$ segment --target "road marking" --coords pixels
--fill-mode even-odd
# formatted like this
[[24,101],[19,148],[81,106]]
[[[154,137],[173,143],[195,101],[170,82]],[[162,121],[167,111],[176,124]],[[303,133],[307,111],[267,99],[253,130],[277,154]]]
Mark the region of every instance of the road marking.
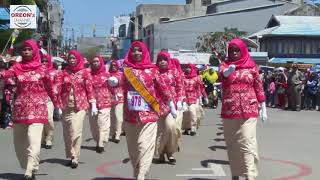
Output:
[[208,163],[208,168],[193,168],[190,170],[195,171],[212,171],[212,174],[176,174],[177,177],[222,177],[226,176],[226,174],[221,165],[212,163]]

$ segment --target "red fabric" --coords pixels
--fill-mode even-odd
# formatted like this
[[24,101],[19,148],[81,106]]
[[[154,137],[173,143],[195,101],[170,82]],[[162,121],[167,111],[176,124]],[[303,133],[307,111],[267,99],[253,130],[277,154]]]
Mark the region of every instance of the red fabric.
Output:
[[54,70],[54,68],[52,60],[52,56],[48,54],[44,54],[46,55],[42,55],[42,58],[46,58],[48,61],[48,63],[46,67],[48,71],[50,71]]
[[97,58],[98,58],[100,63],[100,67],[97,69],[96,69],[92,67],[91,70],[91,74],[93,75],[97,75],[101,73],[106,72],[106,67],[104,63],[104,58],[101,56],[96,56],[92,59]]
[[74,55],[76,57],[77,63],[75,66],[72,66],[68,65],[65,69],[69,71],[74,73],[79,71],[85,68],[84,65],[85,65],[85,61],[83,57],[79,51],[75,50],[71,50],[69,53],[69,57],[70,55]]
[[184,78],[184,87],[186,99],[185,102],[189,103],[187,105],[196,104],[198,98],[199,98],[201,91],[201,87],[202,83],[198,76],[196,76],[192,78]]
[[[157,60],[156,64],[160,72],[161,73],[162,73],[166,72],[171,69],[172,70],[176,69],[175,68],[174,64],[171,62],[171,58],[169,53],[165,51],[160,51],[162,52],[159,52],[157,56]],[[164,69],[160,68],[159,64],[160,58],[162,56],[166,57],[166,59],[168,63],[168,65],[166,69]]]
[[198,77],[199,81],[198,79],[199,83],[199,98],[201,96],[207,98],[208,97],[206,92],[204,84],[201,77],[199,75]]
[[[48,95],[51,91],[45,88],[48,81],[47,71],[40,67],[34,71],[21,72],[21,71],[14,68],[12,68],[6,71],[1,72],[1,76],[4,78],[17,77],[17,81],[16,100],[14,101],[13,116],[13,121],[16,123],[23,123],[27,124],[38,123],[48,123],[48,112],[47,107]],[[17,74],[16,70],[19,72]]]
[[[153,97],[160,97],[156,94],[158,93],[162,93],[160,94],[166,99],[171,101],[172,97],[169,90],[168,91],[168,86],[164,86],[165,83],[160,77],[159,71],[155,68],[150,68],[152,69],[132,69],[132,70],[135,75],[150,93]],[[125,94],[124,112],[126,116],[125,120],[130,123],[138,123],[140,120],[142,124],[143,123],[154,122],[158,120],[159,118],[158,114],[154,111],[153,110],[149,111],[132,111],[128,109],[127,104],[127,92],[130,91],[134,90],[130,83],[126,80],[124,85],[125,89]]]
[[33,57],[29,60],[24,59],[26,58],[22,58],[22,61],[18,63],[17,63],[13,66],[14,72],[18,74],[22,74],[25,72],[34,71],[38,69],[42,66],[40,56],[39,49],[36,41],[32,40],[25,40],[23,44],[24,47],[31,47],[33,51]]
[[235,61],[231,60],[232,59],[228,59],[223,63],[226,64],[228,66],[232,64],[236,65],[236,69],[243,69],[252,68],[256,67],[256,63],[255,62],[251,57],[248,50],[247,45],[240,39],[234,39],[229,42],[228,47],[229,48],[233,46],[235,46],[239,48],[240,49],[241,57],[239,60]]
[[[119,71],[120,67],[120,62],[117,60],[113,60],[112,62],[111,60],[109,71],[110,74],[117,73]],[[112,70],[111,67],[114,66],[118,69],[116,70]]]
[[259,76],[259,73],[256,67],[248,69],[238,69],[227,78],[223,77],[223,71],[229,67],[225,64],[221,64],[220,69],[219,68],[222,85],[222,89],[223,93],[222,102],[221,117],[227,119],[255,118],[258,117],[258,109],[259,103],[265,101],[265,96],[263,88],[263,84]]
[[[131,46],[125,58],[124,63],[126,65],[133,68],[138,69],[144,69],[155,68],[157,67],[153,64],[152,63],[149,52],[147,48],[144,43],[143,43],[139,41],[134,41],[131,45]],[[142,52],[142,60],[139,62],[134,61],[131,55],[132,49],[137,46],[141,48]]]
[[188,74],[185,73],[185,78],[190,79],[196,77],[197,77],[198,73],[197,75],[197,70],[195,65],[193,64],[188,64],[187,63],[186,68],[189,67],[191,68],[191,72]]
[[88,69],[83,69],[75,73],[71,73],[67,70],[63,70],[62,72],[58,74],[57,79],[54,90],[55,94],[57,97],[58,103],[58,107],[63,109],[67,107],[69,102],[69,97],[71,90],[71,88],[73,88],[73,92],[75,99],[75,106],[77,110],[87,110],[89,107],[89,102],[91,102],[95,100],[94,98],[92,82],[92,77]]
[[279,99],[278,106],[281,107],[285,107],[286,102],[285,99],[286,95],[284,94],[278,94],[278,101]]
[[[181,103],[184,99],[184,95],[183,91],[184,91],[182,78],[178,71],[174,69],[170,69],[165,72],[160,73],[160,77],[165,84],[162,85],[167,87],[169,93],[173,96],[174,101],[175,105],[178,101],[181,101]],[[160,100],[161,106],[161,115],[166,115],[170,113],[170,106],[169,108],[167,98],[160,94],[158,94]]]
[[[97,108],[100,110],[111,107],[112,99],[110,90],[107,85],[107,81],[110,75],[105,71],[101,71],[101,72],[97,74],[93,74],[92,72],[92,80],[93,92],[95,100],[96,100]],[[104,64],[103,61],[102,63]]]
[[112,101],[112,105],[118,105],[116,104],[124,103],[124,91],[125,77],[123,73],[124,72],[118,71],[116,72],[110,73],[110,77],[115,77],[117,78],[119,83],[118,86],[114,87],[110,87],[112,95],[113,95]]
[[180,61],[176,58],[172,58],[171,60],[174,65],[175,69],[177,69],[180,74],[183,74],[183,70],[182,72]]

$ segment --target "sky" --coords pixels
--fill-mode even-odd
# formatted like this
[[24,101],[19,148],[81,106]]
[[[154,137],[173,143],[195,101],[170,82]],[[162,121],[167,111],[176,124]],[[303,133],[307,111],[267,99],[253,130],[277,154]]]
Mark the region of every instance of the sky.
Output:
[[[60,0],[64,9],[64,32],[67,37],[70,37],[72,34],[71,28],[75,28],[74,29],[75,36],[79,36],[82,34],[85,36],[93,36],[93,27],[96,26],[96,36],[105,36],[110,33],[110,30],[112,26],[114,16],[118,16],[124,14],[129,14],[135,11],[136,5],[137,5],[136,0]],[[152,4],[185,4],[185,0],[137,0],[141,3]]]

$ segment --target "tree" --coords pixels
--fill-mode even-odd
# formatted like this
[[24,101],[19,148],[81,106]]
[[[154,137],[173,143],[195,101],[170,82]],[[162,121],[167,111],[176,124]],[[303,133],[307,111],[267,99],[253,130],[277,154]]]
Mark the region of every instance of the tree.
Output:
[[95,56],[102,50],[101,46],[98,46],[94,47],[88,48],[82,51],[84,52],[82,53],[84,57],[88,58],[86,59],[91,59]]

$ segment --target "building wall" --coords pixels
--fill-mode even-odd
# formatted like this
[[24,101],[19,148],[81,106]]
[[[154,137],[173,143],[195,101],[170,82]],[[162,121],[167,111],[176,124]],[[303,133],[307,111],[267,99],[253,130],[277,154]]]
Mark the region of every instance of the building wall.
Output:
[[257,9],[246,11],[237,12],[213,15],[170,22],[159,24],[154,25],[154,52],[158,52],[161,48],[174,49],[187,49],[191,50],[195,49],[195,46],[198,41],[197,37],[203,34],[210,32],[223,31],[225,27],[232,28],[237,28],[241,31],[245,31],[249,34],[253,33],[265,28],[265,26],[269,20],[272,15],[278,15],[283,14],[293,7],[291,4],[285,4],[272,7]]

